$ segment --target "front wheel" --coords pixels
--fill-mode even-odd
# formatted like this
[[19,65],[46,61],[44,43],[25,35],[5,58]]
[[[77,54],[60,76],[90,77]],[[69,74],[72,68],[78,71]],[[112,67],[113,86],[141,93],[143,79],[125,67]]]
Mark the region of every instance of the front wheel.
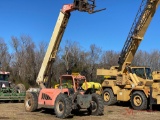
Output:
[[58,118],[67,118],[71,113],[72,108],[70,107],[72,106],[71,102],[72,104],[71,100],[67,95],[60,93],[57,97],[55,103],[55,108],[54,106],[55,113]]
[[143,110],[147,109],[148,103],[147,102],[147,98],[145,94],[141,91],[137,91],[133,92],[133,93],[131,97],[131,104],[133,108],[133,109],[138,110]]
[[96,116],[99,115],[103,115],[104,109],[104,105],[103,100],[100,95],[99,95],[95,93],[94,94],[93,92],[92,97],[91,105],[88,109],[89,114],[96,115]]
[[36,93],[32,92],[27,92],[26,95],[24,103],[25,109],[25,111],[29,112],[33,112],[34,111],[38,108],[38,97]]
[[16,87],[18,93],[26,92],[26,90],[24,84],[17,84]]
[[107,105],[114,105],[117,101],[117,99],[112,90],[113,89],[107,88],[105,88],[102,95],[104,100],[104,104]]

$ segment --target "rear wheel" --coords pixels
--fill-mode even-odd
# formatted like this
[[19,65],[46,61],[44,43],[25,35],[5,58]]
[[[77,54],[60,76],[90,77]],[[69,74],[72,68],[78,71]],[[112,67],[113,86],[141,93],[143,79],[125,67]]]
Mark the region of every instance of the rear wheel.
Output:
[[27,92],[26,95],[24,103],[25,109],[25,111],[29,112],[33,112],[34,111],[38,108],[38,97],[36,93],[32,92]]
[[102,99],[101,96],[95,93],[92,94],[92,99],[90,108],[88,108],[88,110],[89,114],[96,115],[103,115],[104,109],[104,104]]
[[26,92],[26,89],[24,85],[22,84],[17,84],[17,86],[16,86],[18,91],[20,92],[18,93],[25,92]]
[[104,104],[107,105],[112,105],[116,103],[117,101],[117,99],[113,92],[110,88],[105,88],[102,95],[104,100]]
[[70,107],[72,106],[71,102],[72,104],[71,100],[67,95],[60,93],[57,97],[55,103],[55,108],[54,106],[55,113],[58,118],[67,118],[71,113],[72,108]]
[[19,93],[26,92],[26,89],[24,85],[22,84],[18,84],[13,87],[14,91],[14,92]]
[[147,98],[145,94],[141,91],[137,91],[133,92],[133,93],[131,97],[131,104],[133,108],[133,109],[138,110],[143,110],[147,109],[148,103],[147,102]]

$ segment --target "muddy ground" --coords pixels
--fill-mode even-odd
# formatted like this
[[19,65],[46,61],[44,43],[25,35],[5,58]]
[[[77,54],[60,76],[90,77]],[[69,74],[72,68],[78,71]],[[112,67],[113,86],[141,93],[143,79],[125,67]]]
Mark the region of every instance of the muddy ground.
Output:
[[[151,111],[147,110],[143,111],[139,111],[133,110],[128,107],[118,106],[105,106],[104,113],[104,115],[102,116],[88,116],[83,112],[79,113],[79,115],[72,116],[72,115],[68,118],[66,119],[69,120],[152,120],[160,120],[160,110],[155,110]],[[23,103],[0,103],[0,120],[59,120],[55,115],[52,109],[48,109],[44,110],[40,109],[38,111],[34,112],[25,112]]]

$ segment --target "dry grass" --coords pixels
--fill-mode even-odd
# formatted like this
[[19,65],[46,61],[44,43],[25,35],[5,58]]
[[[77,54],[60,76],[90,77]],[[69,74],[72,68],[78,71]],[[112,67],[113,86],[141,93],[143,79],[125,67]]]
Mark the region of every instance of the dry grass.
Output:
[[[78,115],[72,116],[69,118],[66,119],[73,120],[152,120],[160,120],[160,111],[139,111],[133,110],[128,107],[116,106],[105,106],[105,111],[103,116],[88,116],[83,113],[83,112]],[[23,103],[0,103],[0,120],[59,120],[55,115],[53,110],[52,109],[42,110],[39,109],[38,111],[34,112],[25,112],[24,109]]]

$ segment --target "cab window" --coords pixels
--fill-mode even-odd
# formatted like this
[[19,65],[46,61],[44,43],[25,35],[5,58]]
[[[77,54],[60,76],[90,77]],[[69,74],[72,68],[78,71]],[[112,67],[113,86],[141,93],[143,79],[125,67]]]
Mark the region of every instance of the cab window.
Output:
[[9,75],[6,75],[0,74],[0,81],[8,81]]
[[146,79],[144,68],[132,68],[132,73],[134,73],[139,77],[144,78],[142,79]]

